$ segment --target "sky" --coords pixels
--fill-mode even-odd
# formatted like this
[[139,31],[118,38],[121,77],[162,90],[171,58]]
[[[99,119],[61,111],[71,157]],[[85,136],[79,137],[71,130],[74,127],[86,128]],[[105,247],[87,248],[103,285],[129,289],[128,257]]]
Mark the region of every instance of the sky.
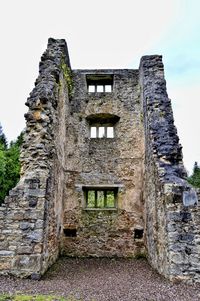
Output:
[[24,104],[34,86],[35,79],[38,75],[38,66],[40,58],[46,47],[49,37],[66,39],[68,46],[72,69],[97,68],[129,68],[134,69],[138,68],[141,56],[149,54],[159,54],[163,55],[168,94],[172,101],[175,122],[183,149],[184,161],[187,171],[191,172],[195,161],[200,162],[199,116],[200,112],[200,87],[199,83],[200,75],[200,0],[194,0],[82,0],[8,0],[0,2],[0,35],[1,39],[0,56],[0,78],[1,86],[0,109],[0,122],[9,141],[15,139],[25,126],[24,113],[28,112]]

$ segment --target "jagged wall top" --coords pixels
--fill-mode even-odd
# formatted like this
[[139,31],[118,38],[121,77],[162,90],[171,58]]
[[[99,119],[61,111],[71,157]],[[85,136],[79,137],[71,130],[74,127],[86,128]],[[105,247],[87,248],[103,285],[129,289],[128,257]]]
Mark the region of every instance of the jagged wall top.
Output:
[[140,64],[140,75],[142,79],[143,106],[144,116],[144,123],[146,134],[146,149],[147,157],[151,153],[156,160],[159,167],[160,175],[163,180],[167,182],[180,182],[180,178],[186,178],[186,173],[183,166],[182,155],[182,147],[179,143],[179,139],[177,134],[177,130],[174,124],[174,120],[171,105],[171,101],[168,97],[164,75],[164,67],[162,61],[162,56],[158,55],[152,55],[148,56],[142,56]]
[[[66,41],[62,39],[59,40],[50,38],[48,41],[47,49],[42,56],[39,66],[39,75],[35,82],[35,86],[25,104],[29,107],[29,111],[25,115],[27,122],[23,145],[21,155],[21,175],[24,175],[25,171],[41,170],[47,170],[51,167],[49,165],[54,152],[53,139],[53,127],[55,116],[55,114],[51,111],[57,109],[60,73],[63,72],[62,66],[66,66],[70,71],[70,63]],[[53,143],[49,143],[50,140]]]

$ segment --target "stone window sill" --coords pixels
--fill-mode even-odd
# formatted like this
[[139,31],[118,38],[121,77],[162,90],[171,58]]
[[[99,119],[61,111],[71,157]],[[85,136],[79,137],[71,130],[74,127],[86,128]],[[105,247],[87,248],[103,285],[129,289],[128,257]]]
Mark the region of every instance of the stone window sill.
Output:
[[83,208],[84,211],[117,211],[117,208]]

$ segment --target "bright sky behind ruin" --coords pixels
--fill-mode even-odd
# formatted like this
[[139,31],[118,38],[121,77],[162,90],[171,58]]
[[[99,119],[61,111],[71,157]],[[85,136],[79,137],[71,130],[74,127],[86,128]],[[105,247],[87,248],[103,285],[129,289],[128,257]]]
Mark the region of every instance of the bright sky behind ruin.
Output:
[[38,74],[38,66],[40,58],[46,47],[49,37],[66,39],[73,69],[96,68],[130,68],[134,69],[138,68],[141,56],[147,54],[162,54],[165,67],[165,75],[167,82],[167,88],[169,96],[172,100],[175,122],[183,149],[184,161],[187,170],[191,171],[195,160],[200,163],[199,115],[200,111],[199,99],[200,95],[200,1],[196,0],[122,0],[56,0],[8,0],[0,2],[0,34],[1,38],[0,59],[1,100],[0,119],[4,132],[9,140],[15,139],[25,126],[24,114],[27,110],[24,104],[34,85],[35,80]]

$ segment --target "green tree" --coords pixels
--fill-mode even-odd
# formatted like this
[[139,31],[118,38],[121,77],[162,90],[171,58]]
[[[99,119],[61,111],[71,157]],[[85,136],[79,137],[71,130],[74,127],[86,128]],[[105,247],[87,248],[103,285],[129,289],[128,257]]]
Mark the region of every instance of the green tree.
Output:
[[194,163],[193,171],[192,175],[188,178],[188,182],[195,187],[200,188],[200,168],[197,162]]
[[[16,141],[11,141],[10,145],[11,146],[7,147],[7,141],[5,135],[3,134],[2,127],[0,129],[0,205],[4,200],[6,195],[8,195],[10,189],[11,190],[16,185],[19,180],[20,176],[20,161],[19,163],[20,148],[22,144],[23,140],[23,132],[17,137]],[[5,137],[2,139],[1,141],[1,137]]]
[[6,169],[6,161],[5,148],[3,144],[3,143],[0,142],[0,204],[1,204],[5,197],[5,192],[6,188],[5,185]]
[[7,148],[7,140],[5,134],[4,135],[3,130],[1,124],[0,125],[0,144],[4,146],[4,148]]

